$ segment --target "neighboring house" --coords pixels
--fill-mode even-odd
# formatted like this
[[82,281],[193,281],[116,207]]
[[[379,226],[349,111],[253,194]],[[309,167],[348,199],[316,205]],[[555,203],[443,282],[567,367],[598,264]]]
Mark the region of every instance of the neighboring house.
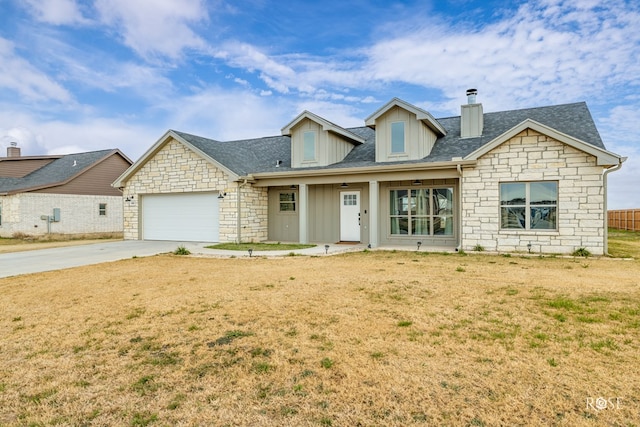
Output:
[[469,102],[461,107],[461,116],[437,119],[422,109],[398,99],[391,100],[366,119],[364,127],[343,128],[305,110],[282,129],[282,136],[223,142],[171,130],[164,134],[144,155],[113,184],[127,196],[124,208],[124,238],[135,239],[223,242],[231,241],[360,242],[371,247],[401,245],[425,248],[530,252],[567,253],[583,247],[595,254],[606,253],[606,173],[619,168],[625,159],[605,149],[585,102],[485,114],[474,89],[468,92]]
[[0,237],[10,237],[17,233],[36,235],[48,233],[79,234],[88,233],[123,232],[123,203],[121,191],[112,187],[111,183],[131,165],[132,161],[117,149],[64,155],[22,156],[15,142],[7,150],[7,157],[0,157]]

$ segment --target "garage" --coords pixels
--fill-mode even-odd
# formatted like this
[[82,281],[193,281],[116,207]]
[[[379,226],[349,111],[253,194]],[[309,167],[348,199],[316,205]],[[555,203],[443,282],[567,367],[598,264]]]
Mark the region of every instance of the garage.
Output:
[[219,216],[218,197],[217,193],[180,193],[178,194],[152,194],[142,196],[142,218],[143,240],[149,240],[219,242]]

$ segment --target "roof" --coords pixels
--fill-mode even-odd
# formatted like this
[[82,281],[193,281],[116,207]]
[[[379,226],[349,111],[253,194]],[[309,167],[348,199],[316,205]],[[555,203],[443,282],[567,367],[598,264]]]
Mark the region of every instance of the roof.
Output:
[[360,137],[349,131],[323,118],[305,110],[282,129],[282,135],[291,136],[293,128],[304,119],[308,119],[322,126],[323,130],[335,133],[345,138],[355,145],[362,144],[364,141]]
[[[473,160],[483,153],[482,149],[504,142],[506,137],[521,126],[530,126],[547,133],[551,132],[562,141],[595,155],[603,154],[604,164],[617,164],[618,156],[606,150],[585,102],[488,113],[484,113],[484,126],[482,136],[473,138],[460,138],[460,116],[434,119],[442,130],[429,155],[417,160],[377,163],[375,159],[375,130],[368,126],[343,129],[348,133],[357,136],[360,141],[342,161],[326,166],[302,168],[291,168],[291,138],[287,129],[309,114],[302,113],[282,130],[285,135],[223,142],[178,131],[170,130],[113,184],[121,184],[133,174],[153,155],[160,149],[170,136],[177,138],[205,156],[211,162],[222,167],[236,178],[255,174],[297,172],[324,170],[330,171],[351,168],[385,168],[391,165],[420,164],[427,168],[430,164],[439,167],[447,163],[455,164],[456,159]],[[399,104],[400,100],[394,99],[368,118],[369,122],[389,108]]]
[[[10,194],[51,187],[63,184],[78,176],[115,153],[119,154],[130,163],[132,162],[122,153],[117,149],[104,150],[55,156],[46,156],[54,158],[51,162],[40,168],[20,178],[14,178],[0,177],[0,194]],[[33,159],[35,157],[20,157],[16,158],[1,158],[2,161],[16,161]]]

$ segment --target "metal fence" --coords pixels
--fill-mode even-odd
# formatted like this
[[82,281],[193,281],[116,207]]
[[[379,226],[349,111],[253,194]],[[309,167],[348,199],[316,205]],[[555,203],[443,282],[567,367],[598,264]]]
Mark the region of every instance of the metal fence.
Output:
[[612,210],[608,211],[608,226],[611,228],[634,231],[640,231],[640,209],[628,209],[624,210]]

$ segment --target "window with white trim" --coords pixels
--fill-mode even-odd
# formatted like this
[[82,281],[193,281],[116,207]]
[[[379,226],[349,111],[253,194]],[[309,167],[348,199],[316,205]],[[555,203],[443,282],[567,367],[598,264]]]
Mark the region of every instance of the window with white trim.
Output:
[[438,188],[399,189],[390,190],[390,234],[408,236],[449,236],[453,235],[453,188]]
[[391,154],[405,153],[405,122],[395,122],[391,123]]
[[107,214],[107,204],[105,203],[99,203],[98,212],[99,216],[106,216]]
[[303,161],[312,161],[316,160],[316,131],[308,131],[303,133]]
[[558,185],[557,181],[540,181],[538,182],[518,182],[500,183],[501,229],[542,230],[557,230]]

